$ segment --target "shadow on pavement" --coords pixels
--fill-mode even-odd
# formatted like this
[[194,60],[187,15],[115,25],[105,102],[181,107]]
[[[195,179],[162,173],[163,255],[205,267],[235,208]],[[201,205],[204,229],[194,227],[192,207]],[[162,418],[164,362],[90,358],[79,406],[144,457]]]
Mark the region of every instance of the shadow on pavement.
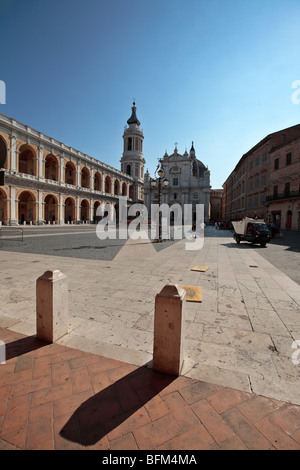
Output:
[[6,343],[6,360],[8,360],[28,353],[46,346],[50,343],[48,343],[37,339],[35,335],[29,336],[18,340]]
[[176,379],[175,377],[156,372],[146,366],[142,366],[114,383],[86,401],[77,409],[60,431],[60,436],[65,439],[86,446],[94,445],[106,435],[127,420],[150,400]]
[[273,245],[286,246],[286,250],[290,251],[299,252],[300,252],[300,231],[282,231],[282,236],[279,238],[272,238],[271,242],[269,242]]

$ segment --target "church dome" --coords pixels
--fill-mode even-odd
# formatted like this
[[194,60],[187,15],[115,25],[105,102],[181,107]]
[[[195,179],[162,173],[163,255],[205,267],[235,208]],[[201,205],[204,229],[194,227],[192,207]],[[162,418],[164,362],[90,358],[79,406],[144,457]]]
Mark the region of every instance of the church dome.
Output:
[[193,176],[203,177],[205,172],[207,168],[205,166],[202,162],[195,158],[192,163],[192,168]]

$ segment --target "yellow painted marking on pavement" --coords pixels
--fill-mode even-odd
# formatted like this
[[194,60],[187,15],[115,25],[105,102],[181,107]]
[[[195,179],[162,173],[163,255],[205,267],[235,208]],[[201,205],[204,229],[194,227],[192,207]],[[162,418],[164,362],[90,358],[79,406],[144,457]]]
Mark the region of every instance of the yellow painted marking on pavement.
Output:
[[208,270],[210,268],[207,266],[198,265],[194,267],[190,270],[195,271],[197,271],[204,272]]
[[197,286],[179,286],[186,291],[186,301],[195,302],[202,302],[202,299],[201,288]]

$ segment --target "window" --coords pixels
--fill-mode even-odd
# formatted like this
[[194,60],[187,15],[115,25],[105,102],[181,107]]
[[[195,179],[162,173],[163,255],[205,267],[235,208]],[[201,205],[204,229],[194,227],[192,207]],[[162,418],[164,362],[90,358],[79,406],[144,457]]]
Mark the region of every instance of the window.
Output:
[[248,201],[248,207],[251,208],[252,206],[252,198],[249,198]]
[[130,151],[132,150],[132,138],[130,137],[129,136],[127,146],[127,150]]
[[259,156],[257,156],[256,159],[256,166],[260,165],[259,164]]
[[273,197],[276,198],[277,198],[278,194],[278,187],[276,184],[273,189]]
[[249,190],[252,190],[253,186],[253,182],[251,179],[249,182]]
[[259,184],[259,179],[257,176],[255,179],[255,188],[258,188]]
[[284,194],[285,192],[285,197],[288,197],[290,194],[290,182],[286,182],[288,183],[285,183],[285,187]]
[[262,185],[263,187],[266,186],[266,176],[264,173],[262,176]]
[[281,136],[281,140],[283,143],[286,139],[286,134],[282,134]]
[[178,199],[177,198],[177,193],[174,193],[174,200]]
[[276,158],[274,161],[274,170],[278,170],[279,166],[279,158]]
[[254,207],[257,208],[258,204],[258,199],[257,195],[254,199]]
[[261,196],[261,205],[263,206],[265,203],[265,196],[263,196],[265,195]]
[[266,152],[263,152],[263,156],[262,161],[265,162],[266,162]]
[[173,178],[173,186],[178,186],[178,178]]
[[250,161],[250,166],[249,164],[250,171],[253,167],[253,161]]
[[288,154],[287,152],[286,159],[286,164],[287,166],[291,164],[292,158],[292,154],[290,151]]

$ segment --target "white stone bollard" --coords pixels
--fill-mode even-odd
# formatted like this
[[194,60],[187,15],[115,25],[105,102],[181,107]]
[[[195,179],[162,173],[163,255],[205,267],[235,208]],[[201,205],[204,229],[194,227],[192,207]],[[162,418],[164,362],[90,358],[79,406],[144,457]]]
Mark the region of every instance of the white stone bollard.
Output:
[[56,341],[63,336],[68,333],[68,287],[67,276],[62,273],[58,270],[53,270],[51,271],[46,271],[42,276],[37,279],[36,292],[37,337],[42,340],[52,343]]
[[159,294],[156,295],[155,302],[154,335],[153,362],[153,369],[172,375],[179,376],[182,371],[184,351],[183,345],[184,339],[184,311],[186,294],[185,290],[176,285],[166,285]]

